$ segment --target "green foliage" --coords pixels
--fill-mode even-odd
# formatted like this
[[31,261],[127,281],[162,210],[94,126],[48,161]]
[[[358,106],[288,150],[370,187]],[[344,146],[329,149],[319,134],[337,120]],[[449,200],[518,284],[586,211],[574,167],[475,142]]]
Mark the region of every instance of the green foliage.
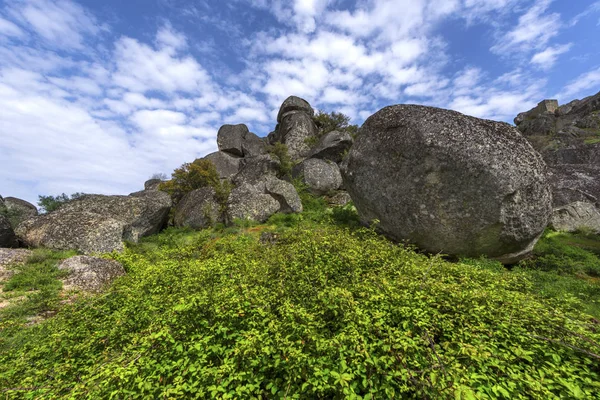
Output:
[[342,113],[333,111],[329,113],[319,111],[314,117],[313,119],[319,130],[320,136],[321,136],[333,131],[337,131],[348,132],[354,138],[357,134],[359,129],[357,125],[350,125],[350,117]]
[[[238,225],[235,231],[209,229],[198,232],[172,229],[128,247],[124,253],[111,255],[125,266],[128,274],[116,282],[103,296],[81,299],[60,311],[54,318],[20,332],[18,340],[0,341],[0,384],[5,398],[336,398],[369,399],[390,398],[423,399],[592,399],[600,393],[599,324],[579,311],[577,298],[539,296],[527,270],[510,271],[490,260],[466,260],[455,264],[416,253],[413,249],[392,243],[368,229],[347,227],[331,223],[333,211],[301,190],[307,215],[274,216],[267,225]],[[276,231],[275,240],[264,244],[258,239],[265,233]]]
[[64,193],[56,196],[48,195],[49,196],[39,195],[38,205],[43,213],[47,213],[55,211],[70,201],[75,200],[84,196],[84,193],[77,192],[69,196]]
[[280,163],[278,177],[280,178],[287,177],[291,176],[292,169],[294,165],[293,161],[289,155],[287,146],[284,144],[277,141],[274,145],[270,145],[267,149],[268,153],[275,157]]
[[15,208],[13,208],[9,210],[4,204],[0,203],[0,215],[1,215],[5,216],[8,220],[13,229],[17,227],[17,226],[23,219],[23,215],[21,211]]
[[532,269],[572,275],[583,274],[594,277],[600,277],[600,238],[596,235],[592,235],[588,232],[576,234],[571,234],[563,232],[555,232],[548,230],[537,244],[535,248],[531,259],[522,262],[522,267]]
[[171,180],[163,182],[159,184],[159,189],[167,192],[177,203],[186,194],[194,190],[204,187],[210,186],[215,190],[218,201],[222,204],[226,202],[232,187],[228,182],[222,182],[214,164],[210,160],[202,159],[198,159],[193,162],[184,164],[173,172]]

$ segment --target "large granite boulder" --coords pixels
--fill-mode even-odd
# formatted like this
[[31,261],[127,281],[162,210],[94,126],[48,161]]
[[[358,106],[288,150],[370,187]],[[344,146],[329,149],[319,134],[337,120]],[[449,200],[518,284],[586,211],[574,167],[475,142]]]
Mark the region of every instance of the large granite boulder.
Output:
[[347,132],[333,131],[322,136],[316,146],[309,152],[308,157],[311,158],[317,158],[332,161],[336,163],[341,162],[345,153],[349,150],[352,145],[353,141],[352,137]]
[[205,229],[223,221],[221,206],[217,198],[215,190],[211,187],[204,187],[193,191],[185,195],[177,205],[174,210],[174,218],[173,216],[174,225],[180,227],[190,227],[194,229]]
[[294,160],[300,160],[306,158],[311,151],[310,141],[318,135],[318,129],[312,119],[308,114],[301,112],[290,112],[285,115],[278,127],[278,134],[281,139],[281,142],[287,146],[289,156]]
[[60,250],[74,249],[86,254],[108,252],[115,250],[119,251],[123,249],[123,240],[136,242],[142,237],[157,233],[166,226],[171,205],[171,200],[168,194],[158,191],[142,191],[129,196],[85,195],[64,205],[56,211],[26,220],[17,227],[16,232],[19,239],[26,245],[32,247],[44,247]]
[[13,229],[8,218],[0,213],[0,248],[6,248],[17,247],[18,242]]
[[214,165],[221,179],[230,179],[238,173],[240,168],[240,162],[242,158],[230,155],[230,154],[222,151],[218,151],[210,154],[204,157],[204,159],[211,161]]
[[25,249],[0,248],[0,282],[6,280],[10,279],[15,272],[13,266],[25,263],[30,256],[34,254],[32,251]]
[[474,257],[485,255],[507,263],[517,262],[529,253],[547,225],[551,210],[551,192],[546,176],[546,166],[541,157],[514,127],[507,124],[474,118],[456,112],[428,107],[408,105],[397,105],[384,108],[367,119],[350,151],[344,176],[345,185],[363,222],[368,223],[378,219],[378,229],[394,239],[408,241],[429,252]]
[[239,124],[237,125],[223,125],[219,130],[217,136],[217,142],[219,150],[230,154],[234,156],[243,157],[248,157],[257,156],[266,153],[266,143],[256,135],[250,132],[245,124]]
[[24,200],[17,198],[11,197],[7,197],[3,199],[4,209],[13,228],[15,228],[23,221],[34,216],[38,215],[38,211],[36,207],[32,204]]
[[309,191],[316,195],[324,195],[340,188],[343,182],[340,170],[337,164],[331,161],[311,158],[305,160],[293,168],[292,175],[295,178],[300,178],[307,186]]
[[266,179],[270,177],[276,177],[280,170],[280,163],[278,159],[269,154],[265,154],[257,157],[244,158],[240,163],[240,169],[237,175],[232,180],[235,185],[249,184],[254,186],[259,185],[263,186]]
[[235,219],[247,220],[251,220],[259,222],[264,222],[272,215],[280,210],[281,204],[272,196],[247,183],[243,183],[235,187],[230,194],[227,204],[226,218],[228,223],[232,223]]
[[54,212],[26,220],[19,225],[16,230],[17,236],[26,246],[35,248],[43,247],[55,250],[76,250],[85,254],[103,253],[124,250],[124,240],[133,241],[132,228],[125,221],[113,218],[100,214],[86,211],[70,212],[59,210]]
[[561,231],[574,232],[582,228],[587,228],[597,233],[600,233],[600,213],[595,205],[585,202],[578,201],[556,209],[554,210],[550,220],[550,226],[557,231]]
[[117,261],[94,257],[86,256],[75,256],[61,262],[58,266],[59,270],[65,271],[69,274],[63,281],[63,289],[68,290],[77,290],[94,293],[99,292],[116,279],[126,273],[124,267]]

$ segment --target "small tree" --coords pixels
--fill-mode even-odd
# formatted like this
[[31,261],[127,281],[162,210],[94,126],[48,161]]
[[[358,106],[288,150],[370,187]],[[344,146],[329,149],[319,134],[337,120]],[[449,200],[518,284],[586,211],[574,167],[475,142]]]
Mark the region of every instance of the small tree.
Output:
[[292,169],[294,165],[293,161],[289,155],[288,151],[288,147],[284,144],[277,141],[274,145],[268,147],[267,151],[276,158],[277,158],[280,163],[279,170],[279,174],[278,174],[280,178],[291,175]]
[[156,180],[155,179],[163,181],[167,180],[168,178],[167,174],[160,172],[162,173],[155,173],[148,179],[152,180]]
[[40,208],[42,213],[48,213],[57,210],[65,204],[71,201],[81,197],[85,194],[78,192],[69,196],[64,193],[56,196],[47,195],[49,196],[39,195],[38,205]]
[[350,125],[350,117],[342,113],[332,111],[331,113],[327,113],[319,111],[314,117],[313,119],[319,130],[319,135],[322,136],[333,131],[340,131],[349,133],[351,136],[355,137],[358,132],[358,125]]
[[226,183],[222,183],[214,165],[210,160],[198,159],[193,162],[184,164],[173,172],[171,180],[163,182],[159,185],[159,189],[169,193],[173,199],[177,202],[186,194],[196,189],[209,186],[214,188],[218,198],[221,201],[226,201],[231,187]]

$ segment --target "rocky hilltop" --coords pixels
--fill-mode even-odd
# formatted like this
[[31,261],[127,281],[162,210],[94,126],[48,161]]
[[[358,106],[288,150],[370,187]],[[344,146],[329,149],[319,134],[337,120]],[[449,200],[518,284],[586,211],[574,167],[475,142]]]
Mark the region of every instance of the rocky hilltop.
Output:
[[519,114],[514,121],[520,131],[542,155],[549,168],[549,179],[552,187],[554,212],[551,224],[557,229],[573,230],[575,226],[586,226],[600,232],[600,215],[598,211],[600,204],[600,93],[581,100],[575,100],[560,106],[556,100],[543,100],[532,110]]
[[378,230],[394,240],[409,242],[428,252],[473,257],[484,255],[510,264],[527,256],[550,221],[556,228],[571,230],[600,223],[598,208],[600,196],[600,98],[600,94],[564,105],[546,99],[534,109],[521,114],[515,119],[518,129],[508,124],[469,117],[453,111],[421,106],[401,105],[387,107],[372,115],[358,131],[323,131],[313,108],[306,100],[291,95],[280,107],[274,131],[264,139],[251,132],[245,124],[223,125],[217,133],[218,151],[193,162],[214,167],[219,185],[206,185],[177,195],[167,194],[160,179],[146,182],[142,191],[125,196],[86,195],[51,213],[36,216],[35,207],[13,199],[5,198],[0,207],[20,209],[21,218],[8,221],[6,212],[0,216],[0,246],[48,247],[54,249],[74,249],[85,254],[122,250],[124,241],[134,241],[157,232],[169,225],[199,229],[246,219],[264,222],[274,213],[301,213],[303,208],[297,188],[299,184],[315,196],[324,196],[331,204],[343,205],[352,200],[363,224],[375,224]]

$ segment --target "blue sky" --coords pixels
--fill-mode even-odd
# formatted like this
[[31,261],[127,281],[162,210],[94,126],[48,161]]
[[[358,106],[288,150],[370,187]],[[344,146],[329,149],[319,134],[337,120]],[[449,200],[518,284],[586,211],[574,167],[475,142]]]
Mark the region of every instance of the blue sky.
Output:
[[216,150],[216,132],[223,123],[245,123],[261,137],[273,130],[279,105],[290,94],[301,96],[319,110],[345,112],[358,124],[385,105],[404,103],[435,105],[484,118],[509,121],[544,98],[558,98],[561,103],[600,92],[600,1],[518,0],[137,0],[0,0],[0,195],[20,197],[35,202],[38,194],[87,193],[125,194],[140,189],[147,178],[155,172],[170,173],[175,167]]

